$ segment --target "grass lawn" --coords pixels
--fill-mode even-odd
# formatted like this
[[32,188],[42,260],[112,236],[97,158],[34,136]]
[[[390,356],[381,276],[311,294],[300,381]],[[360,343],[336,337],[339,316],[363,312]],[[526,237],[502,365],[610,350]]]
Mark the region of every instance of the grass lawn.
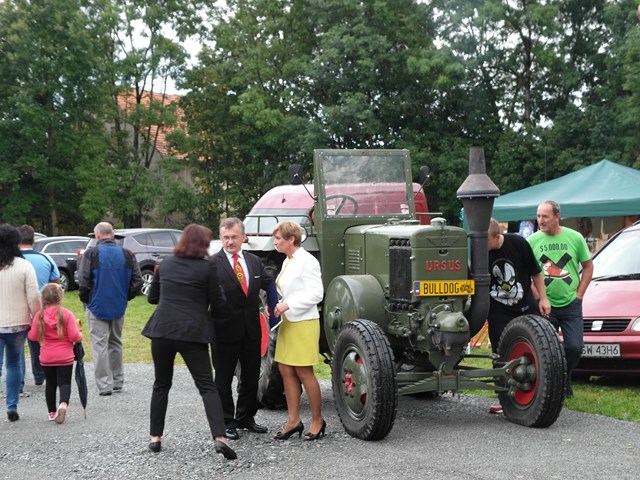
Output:
[[[129,302],[125,315],[125,321],[123,331],[123,337],[124,363],[152,363],[150,340],[142,335],[140,332],[155,309],[155,305],[149,304],[145,296],[140,296]],[[73,312],[77,318],[82,320],[83,345],[85,349],[87,362],[92,360],[92,352],[90,338],[83,305],[79,299],[77,291],[65,292],[64,306]],[[182,358],[178,355],[177,360],[177,365],[184,365]]]
[[[565,408],[572,410],[601,415],[640,423],[640,379],[632,377],[617,378],[593,377],[589,380],[573,382],[574,397],[565,400]],[[151,363],[150,340],[144,337],[140,333],[146,322],[156,307],[149,304],[144,296],[140,296],[130,302],[126,314],[123,336],[124,350],[124,359],[126,363]],[[86,360],[91,361],[91,344],[82,305],[79,300],[77,291],[70,291],[65,296],[64,306],[72,311],[78,318],[83,320],[82,334],[85,339],[83,343],[87,356]],[[316,373],[319,378],[326,379],[331,379],[330,367],[322,363],[316,367]],[[464,363],[478,366],[490,367],[489,360],[475,359]],[[477,395],[495,396],[493,392],[473,391]],[[473,353],[487,353],[487,350],[477,349]],[[178,355],[178,364],[182,364],[182,360]]]

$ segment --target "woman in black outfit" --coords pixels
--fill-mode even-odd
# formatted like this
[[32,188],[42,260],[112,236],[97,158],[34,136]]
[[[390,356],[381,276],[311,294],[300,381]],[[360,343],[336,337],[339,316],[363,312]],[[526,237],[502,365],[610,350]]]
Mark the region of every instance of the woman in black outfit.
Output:
[[181,354],[203,399],[206,414],[215,444],[215,450],[229,459],[237,458],[236,454],[229,446],[225,437],[224,417],[220,398],[214,382],[208,346],[213,339],[213,323],[208,310],[224,308],[215,265],[205,259],[212,236],[211,231],[203,226],[193,224],[186,227],[173,253],[162,261],[154,276],[148,296],[149,303],[159,305],[142,331],[143,335],[150,338],[155,375],[150,411],[150,428],[151,442],[148,447],[155,452],[160,452],[169,394],[172,384],[174,361],[177,353]]

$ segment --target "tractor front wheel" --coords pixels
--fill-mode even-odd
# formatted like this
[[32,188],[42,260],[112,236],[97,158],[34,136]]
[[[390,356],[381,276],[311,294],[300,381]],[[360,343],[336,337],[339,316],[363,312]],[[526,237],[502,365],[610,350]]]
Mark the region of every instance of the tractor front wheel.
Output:
[[384,438],[390,431],[394,423],[397,409],[397,388],[394,365],[393,354],[387,338],[378,325],[368,320],[355,320],[344,325],[337,335],[333,351],[332,364],[332,381],[336,406],[341,422],[348,433],[353,436],[365,440],[379,440]]
[[535,315],[523,315],[509,322],[501,337],[499,347],[500,361],[505,362],[520,358],[523,362],[512,370],[507,381],[516,387],[509,392],[499,392],[498,396],[506,418],[511,422],[530,427],[542,428],[548,427],[554,423],[562,410],[566,377],[566,363],[563,349],[556,331],[546,319]]

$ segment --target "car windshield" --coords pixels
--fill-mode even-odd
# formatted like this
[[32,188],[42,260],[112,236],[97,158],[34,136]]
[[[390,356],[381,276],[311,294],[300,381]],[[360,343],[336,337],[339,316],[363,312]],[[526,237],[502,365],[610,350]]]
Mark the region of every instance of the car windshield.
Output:
[[271,235],[277,223],[284,221],[293,221],[304,226],[309,225],[310,220],[309,215],[309,211],[305,209],[258,209],[254,208],[247,216],[244,220],[245,232],[248,235]]
[[356,155],[328,154],[323,156],[321,164],[323,191],[325,199],[327,216],[373,215],[407,215],[409,211],[409,199],[407,187],[404,156],[396,154],[389,153],[377,155]]
[[593,259],[594,267],[593,279],[597,279],[638,278],[640,275],[640,230],[636,229],[632,229],[621,233],[597,253]]

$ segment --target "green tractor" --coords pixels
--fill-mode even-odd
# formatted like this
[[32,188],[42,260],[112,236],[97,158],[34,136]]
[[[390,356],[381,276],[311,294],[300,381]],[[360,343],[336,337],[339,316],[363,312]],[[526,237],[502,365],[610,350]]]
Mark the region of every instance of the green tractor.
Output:
[[[546,319],[530,314],[511,321],[502,335],[499,355],[470,355],[465,352],[471,338],[482,329],[489,310],[490,276],[488,272],[487,231],[494,199],[500,192],[486,174],[483,149],[471,148],[469,175],[457,192],[462,202],[470,233],[461,228],[448,226],[443,218],[431,216],[430,222],[424,222],[424,212],[416,214],[409,152],[405,150],[315,150],[314,155],[314,180],[311,209],[302,216],[296,212],[307,238],[303,245],[318,254],[326,293],[321,310],[322,333],[321,352],[331,361],[332,383],[337,411],[348,434],[366,440],[380,440],[390,432],[395,421],[398,395],[454,393],[464,390],[496,391],[507,420],[530,427],[547,427],[553,424],[562,410],[567,367],[558,335]],[[282,260],[262,235],[248,231],[248,249],[262,256],[266,264],[277,270]],[[261,378],[262,391],[281,396],[277,382],[272,381],[277,371],[267,356]],[[289,220],[286,211],[266,213],[250,212],[246,223],[255,224]],[[484,357],[492,360],[492,368],[475,368],[461,364],[466,357]],[[302,184],[302,169],[293,165],[288,173],[292,184]],[[423,185],[428,182],[428,169],[422,168]]]

